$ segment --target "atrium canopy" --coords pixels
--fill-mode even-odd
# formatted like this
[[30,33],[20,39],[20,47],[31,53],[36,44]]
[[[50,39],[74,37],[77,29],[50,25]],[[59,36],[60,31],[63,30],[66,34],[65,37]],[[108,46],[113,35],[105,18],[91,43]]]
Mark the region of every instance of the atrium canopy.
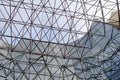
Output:
[[120,32],[119,28],[120,24],[119,25],[120,19],[119,8],[120,0],[0,0],[0,80],[107,80],[111,79],[112,80],[116,80],[120,78],[115,76],[120,75],[119,69],[120,63],[119,65],[120,59]]

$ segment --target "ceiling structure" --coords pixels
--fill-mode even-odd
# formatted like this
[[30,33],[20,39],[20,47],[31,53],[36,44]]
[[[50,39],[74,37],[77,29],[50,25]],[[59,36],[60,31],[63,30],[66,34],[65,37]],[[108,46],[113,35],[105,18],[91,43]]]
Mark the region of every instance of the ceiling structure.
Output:
[[[109,79],[113,80],[117,80],[119,78],[113,77],[119,75],[119,71],[120,51],[120,33],[119,29],[120,23],[120,15],[119,10],[120,4],[120,0],[0,0],[0,34],[1,38],[0,43],[0,79],[7,80],[109,80]],[[113,17],[117,15],[117,20]],[[114,27],[117,25],[119,27]],[[114,76],[111,78],[110,76]]]

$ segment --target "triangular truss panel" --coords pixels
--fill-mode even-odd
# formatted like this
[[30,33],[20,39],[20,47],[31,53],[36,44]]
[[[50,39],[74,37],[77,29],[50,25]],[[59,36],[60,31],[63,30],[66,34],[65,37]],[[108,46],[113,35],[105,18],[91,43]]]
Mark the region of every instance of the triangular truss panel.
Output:
[[118,75],[120,75],[120,17],[120,0],[0,0],[0,80],[119,80],[120,78]]

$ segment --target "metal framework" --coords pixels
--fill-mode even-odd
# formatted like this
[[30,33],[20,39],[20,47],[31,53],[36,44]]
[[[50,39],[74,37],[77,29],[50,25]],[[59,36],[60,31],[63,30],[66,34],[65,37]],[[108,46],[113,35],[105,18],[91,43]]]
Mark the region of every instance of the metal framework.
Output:
[[[119,28],[120,24],[120,0],[0,0],[0,37],[1,35],[0,42],[0,80],[119,80],[120,77],[116,76],[120,74],[120,32]],[[117,25],[112,25],[112,23],[107,22],[110,18],[111,12],[115,12],[113,11],[117,12],[118,20],[112,20],[118,23]]]

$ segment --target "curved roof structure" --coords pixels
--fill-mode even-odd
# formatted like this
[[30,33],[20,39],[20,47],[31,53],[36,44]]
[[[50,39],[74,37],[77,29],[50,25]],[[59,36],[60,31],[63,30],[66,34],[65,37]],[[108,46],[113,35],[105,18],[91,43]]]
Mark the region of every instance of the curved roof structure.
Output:
[[119,30],[120,23],[120,15],[119,10],[120,4],[120,0],[0,0],[0,80],[119,80],[120,68],[120,28]]

